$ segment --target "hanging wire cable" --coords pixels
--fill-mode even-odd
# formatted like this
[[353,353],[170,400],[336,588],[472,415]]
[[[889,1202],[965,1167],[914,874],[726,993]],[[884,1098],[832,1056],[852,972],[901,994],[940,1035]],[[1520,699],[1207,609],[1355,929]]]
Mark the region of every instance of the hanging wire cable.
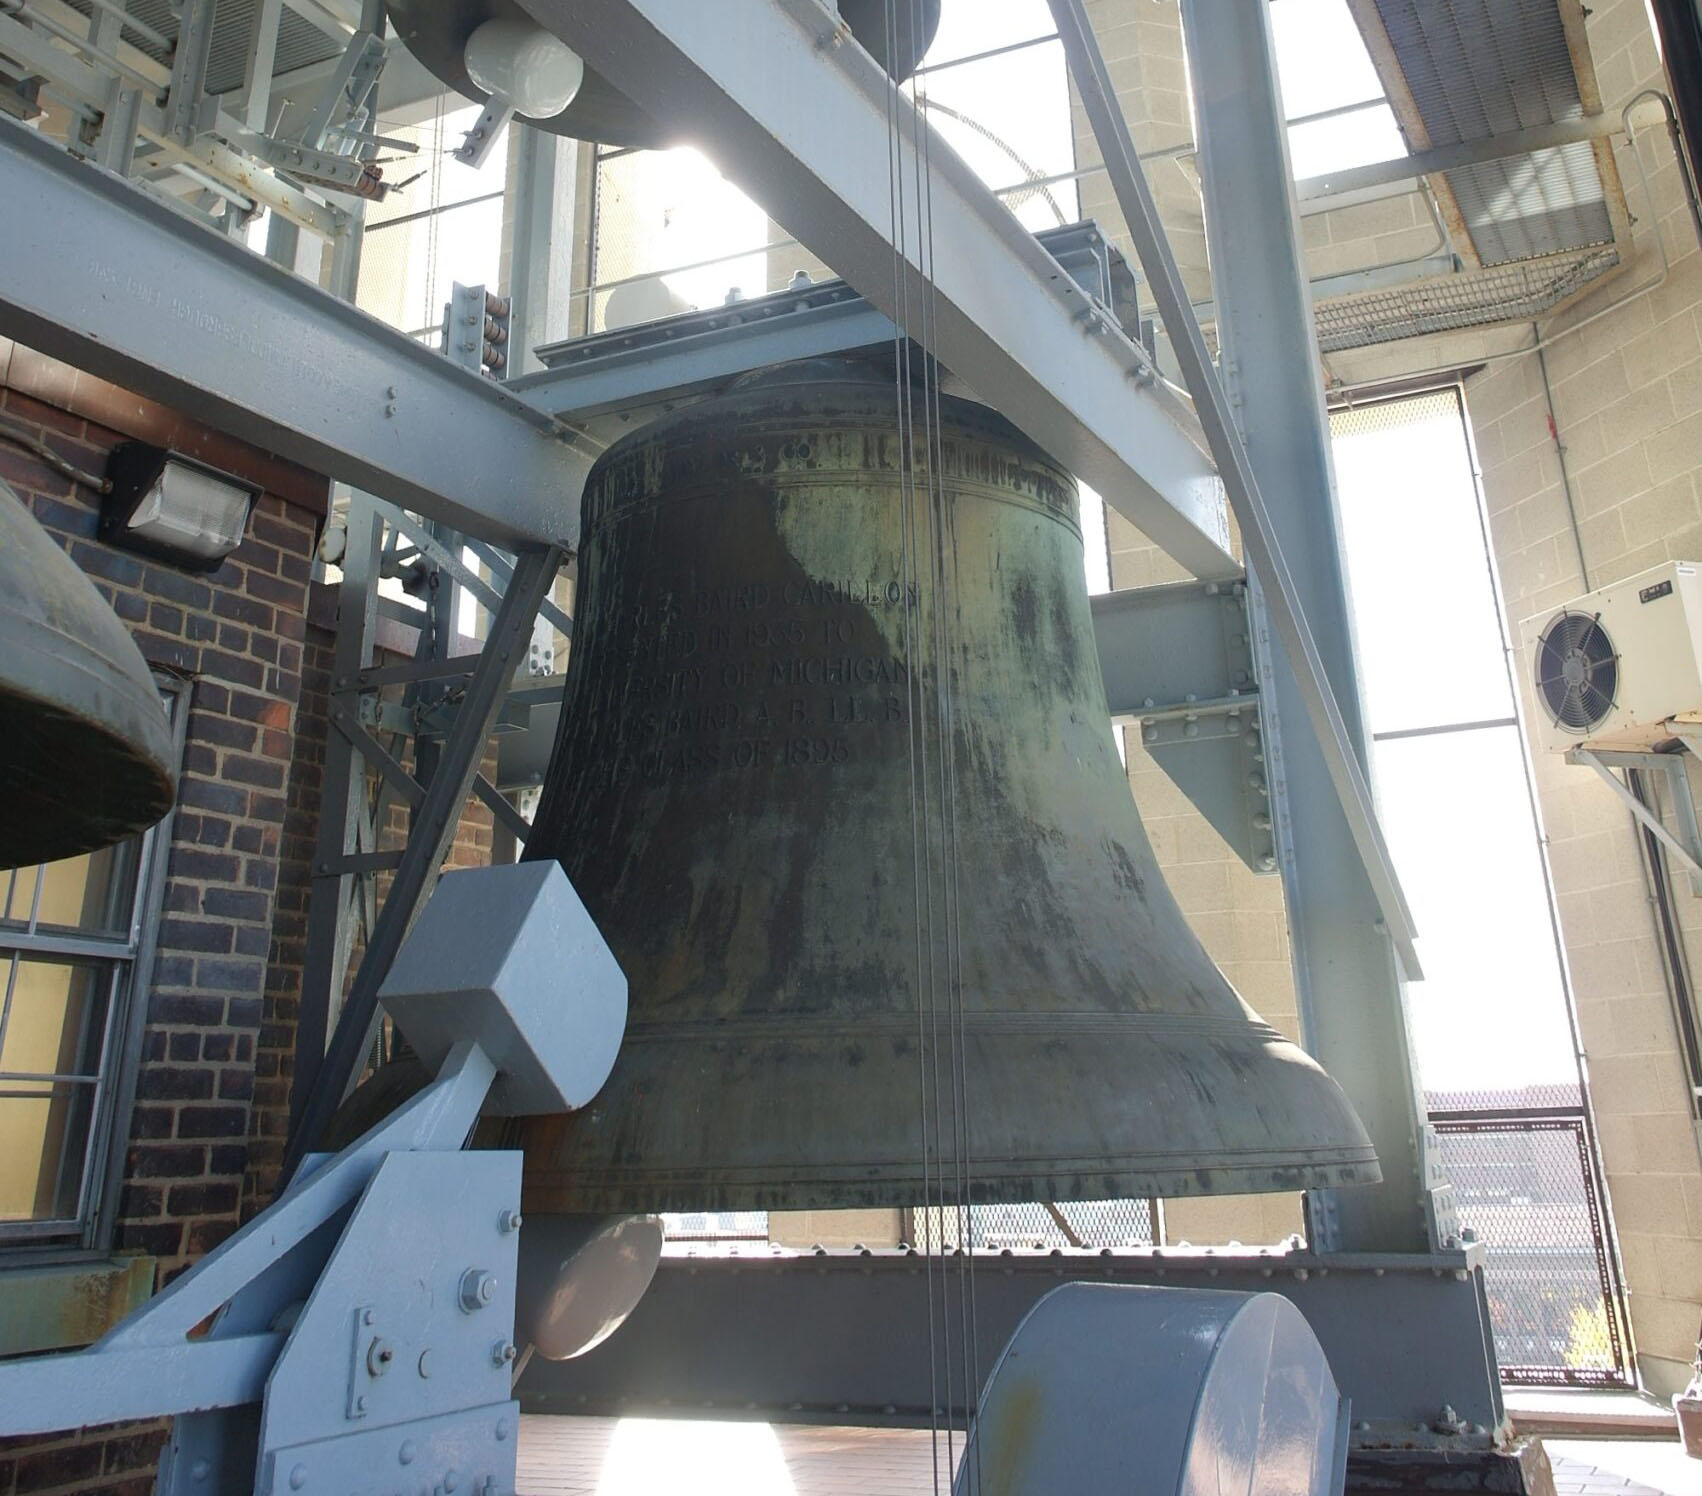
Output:
[[[899,571],[902,645],[906,662],[907,788],[911,821],[915,991],[918,1017],[919,1127],[921,1158],[922,1239],[916,1244],[923,1255],[928,1328],[931,1452],[936,1496],[939,1491],[939,1458],[941,1395],[936,1310],[935,1266],[927,1237],[933,1197],[929,1148],[929,1037],[923,892],[926,874],[926,823],[920,809],[918,760],[925,746],[919,742],[921,660],[917,646],[913,552],[913,423],[907,381],[909,278],[904,256],[906,222],[900,97],[897,83],[889,79],[886,97],[889,135],[889,202],[894,281],[894,385],[900,521]],[[896,57],[898,37],[894,0],[884,0],[887,56]],[[944,1407],[952,1403],[948,1384]]]

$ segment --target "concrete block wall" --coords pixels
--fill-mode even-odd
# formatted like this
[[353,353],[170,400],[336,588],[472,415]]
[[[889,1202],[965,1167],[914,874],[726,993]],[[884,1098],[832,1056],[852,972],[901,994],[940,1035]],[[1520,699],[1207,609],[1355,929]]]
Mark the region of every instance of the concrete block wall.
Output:
[[[1581,302],[1547,331],[1546,374],[1535,356],[1497,361],[1468,382],[1468,397],[1509,626],[1668,559],[1702,560],[1702,261],[1664,130],[1654,124],[1640,145],[1655,202],[1646,203],[1628,143],[1615,146],[1636,223],[1636,255],[1625,275]],[[1535,754],[1539,797],[1613,1213],[1618,1229],[1640,1368],[1650,1389],[1667,1394],[1685,1381],[1702,1319],[1702,1157],[1640,851],[1630,818],[1589,769],[1568,766],[1557,753]],[[1607,109],[1615,115],[1640,88],[1667,86],[1640,0],[1608,0],[1589,14],[1588,35]],[[1702,952],[1702,906],[1679,878],[1676,891],[1693,958]],[[1528,721],[1541,721],[1530,687],[1532,660],[1521,646],[1518,663]],[[1657,232],[1671,266],[1663,285],[1631,300],[1627,294],[1660,276]]]
[[[0,417],[87,471],[101,473],[111,446],[128,435],[187,450],[266,486],[243,545],[212,575],[194,574],[113,549],[97,539],[98,498],[19,449],[0,441],[0,472],[127,623],[149,664],[185,681],[186,739],[150,987],[135,998],[147,1008],[135,1106],[124,1148],[124,1179],[113,1246],[153,1257],[161,1285],[227,1236],[238,1222],[285,801],[301,673],[310,559],[324,504],[324,482],[279,460],[182,423],[181,419],[15,345],[0,340]],[[148,1425],[42,1439],[0,1441],[0,1493],[67,1491],[126,1493],[148,1491],[162,1429]],[[6,1292],[6,1254],[0,1251],[0,1293]]]

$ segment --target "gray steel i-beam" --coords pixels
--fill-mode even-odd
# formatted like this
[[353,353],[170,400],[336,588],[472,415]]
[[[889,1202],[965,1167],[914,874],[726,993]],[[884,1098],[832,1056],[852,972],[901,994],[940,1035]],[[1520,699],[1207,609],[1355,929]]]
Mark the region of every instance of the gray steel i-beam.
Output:
[[[1198,108],[1200,161],[1223,367],[1249,457],[1257,465],[1269,515],[1342,713],[1357,767],[1368,762],[1313,316],[1305,284],[1277,78],[1265,9],[1235,0],[1183,0],[1184,32]],[[1315,1194],[1310,1201],[1313,1241],[1327,1250],[1415,1251],[1436,1247],[1452,1227],[1427,1154],[1424,1116],[1392,941],[1320,746],[1302,727],[1308,708],[1294,661],[1267,646],[1261,666],[1273,813],[1287,905],[1303,1032],[1309,1049],[1343,1086],[1369,1130],[1385,1175],[1380,1187]],[[1255,581],[1268,589],[1271,576],[1255,565]]]
[[1239,577],[1240,564],[1230,552],[1221,490],[1183,401],[1150,377],[1146,354],[1073,281],[956,154],[941,145],[930,149],[928,182],[919,188],[913,167],[930,136],[911,101],[851,36],[833,8],[810,0],[523,0],[523,8],[658,118],[691,122],[696,140],[773,217],[1034,440],[1100,492],[1159,546],[1203,580]]
[[60,145],[10,120],[0,119],[0,203],[30,204],[30,211],[0,213],[0,333],[312,469],[504,546],[577,543],[579,496],[593,455],[575,448],[565,427],[487,379],[454,367],[443,356],[268,261],[107,171],[72,157]]

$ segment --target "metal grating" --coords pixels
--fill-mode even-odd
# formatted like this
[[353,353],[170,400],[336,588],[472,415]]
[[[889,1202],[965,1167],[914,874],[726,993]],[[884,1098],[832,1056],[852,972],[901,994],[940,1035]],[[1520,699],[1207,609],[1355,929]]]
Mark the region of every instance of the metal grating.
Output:
[[[1474,141],[1546,124],[1581,119],[1585,111],[1557,0],[1375,0],[1375,7],[1425,133],[1434,146]],[[1575,145],[1452,171],[1445,176],[1482,262],[1485,266],[1612,242],[1613,228],[1594,152],[1589,145]]]
[[1325,353],[1435,333],[1513,321],[1525,321],[1544,316],[1619,263],[1619,250],[1610,245],[1522,261],[1419,281],[1371,293],[1320,303],[1314,309],[1320,348]]
[[[1155,1202],[1143,1198],[1105,1201],[972,1206],[969,1211],[970,1247],[976,1250],[1025,1250],[1059,1248],[1106,1248],[1152,1246],[1162,1243],[1161,1217]],[[961,1213],[953,1208],[910,1211],[909,1229],[918,1248],[929,1253],[957,1248],[962,1234]]]
[[1463,1224],[1488,1246],[1485,1279],[1491,1322],[1502,1379],[1510,1384],[1628,1386],[1632,1383],[1618,1280],[1606,1238],[1606,1225],[1581,1106],[1434,1111],[1431,1115]]
[[[251,34],[258,0],[220,0],[216,7],[207,76],[207,92],[217,95],[242,89]],[[340,56],[346,44],[285,6],[281,14],[273,75],[280,76]],[[128,13],[169,40],[177,37],[179,5],[167,0],[128,0]],[[124,40],[165,68],[171,67],[172,53],[153,44],[131,30],[124,31]],[[92,13],[91,0],[68,0],[74,10],[87,17]]]

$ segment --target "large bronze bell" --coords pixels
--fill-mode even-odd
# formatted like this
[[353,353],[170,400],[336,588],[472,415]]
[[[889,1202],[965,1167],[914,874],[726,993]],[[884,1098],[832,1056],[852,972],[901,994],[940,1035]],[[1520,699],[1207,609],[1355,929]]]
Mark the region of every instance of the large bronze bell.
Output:
[[125,626],[82,571],[35,519],[15,492],[0,479],[0,784],[6,791],[6,810],[0,818],[0,869],[50,861],[106,846],[159,820],[170,809],[175,795],[174,750],[169,721],[144,659]]
[[[892,369],[825,360],[768,371],[628,436],[601,456],[585,488],[578,616],[560,728],[527,856],[559,858],[630,979],[629,1029],[611,1079],[587,1110],[525,1124],[527,1210],[618,1211],[926,1204],[944,1179],[965,1178],[976,1202],[1258,1191],[1375,1182],[1379,1170],[1364,1130],[1331,1078],[1248,1009],[1203,951],[1164,884],[1114,751],[1090,618],[1074,480],[988,407],[942,398],[930,475],[904,476]],[[945,535],[946,615],[925,527],[937,492]]]

